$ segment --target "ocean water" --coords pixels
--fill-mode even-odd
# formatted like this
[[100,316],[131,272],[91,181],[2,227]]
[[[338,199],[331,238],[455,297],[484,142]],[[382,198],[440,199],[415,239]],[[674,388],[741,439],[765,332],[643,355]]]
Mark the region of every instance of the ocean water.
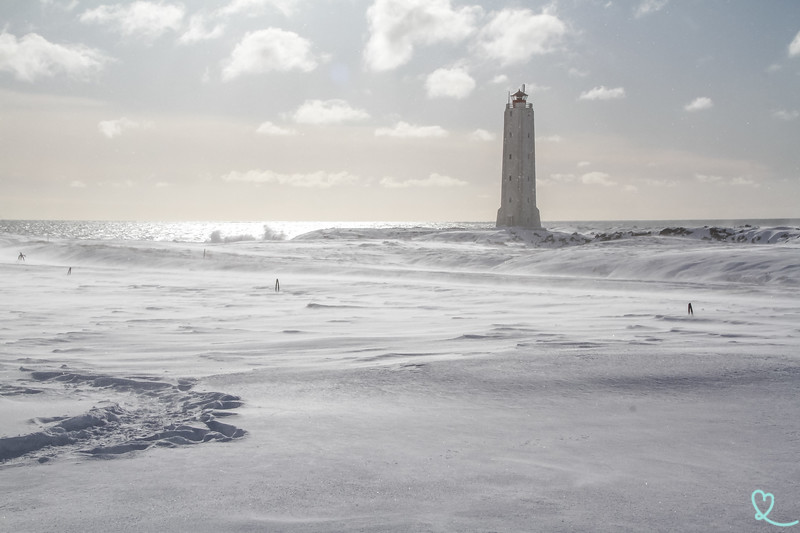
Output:
[[[445,230],[478,231],[495,230],[494,222],[446,222],[342,221],[335,222],[313,221],[261,221],[239,222],[197,221],[167,222],[27,220],[0,220],[0,235],[30,239],[62,239],[95,240],[202,242],[218,243],[254,240],[289,240],[305,234],[327,229],[334,230],[360,229],[375,230],[408,230],[441,231]],[[665,228],[786,228],[796,230],[800,229],[800,219],[745,219],[741,220],[601,221],[564,221],[544,222],[547,231],[558,233],[595,235],[604,233],[623,232],[658,232]]]

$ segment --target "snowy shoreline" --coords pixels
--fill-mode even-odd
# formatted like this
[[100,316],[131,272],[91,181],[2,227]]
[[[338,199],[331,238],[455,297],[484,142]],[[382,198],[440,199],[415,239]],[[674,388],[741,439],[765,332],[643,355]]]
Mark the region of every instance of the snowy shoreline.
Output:
[[0,443],[28,435],[67,433],[74,442],[31,449],[0,464],[0,491],[15,497],[0,504],[0,523],[14,531],[111,531],[170,529],[177,531],[449,531],[522,530],[667,531],[749,530],[756,526],[749,494],[758,488],[775,494],[775,517],[800,518],[797,458],[800,321],[800,243],[780,228],[745,230],[721,242],[684,235],[633,236],[554,248],[532,245],[512,231],[415,230],[327,230],[291,240],[208,243],[50,240],[0,236],[0,273],[4,280],[0,349]]

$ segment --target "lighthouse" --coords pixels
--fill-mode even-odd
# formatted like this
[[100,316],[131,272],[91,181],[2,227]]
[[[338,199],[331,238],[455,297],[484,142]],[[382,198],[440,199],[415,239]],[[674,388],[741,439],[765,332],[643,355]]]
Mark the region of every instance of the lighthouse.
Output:
[[541,228],[540,214],[536,204],[535,150],[534,143],[534,113],[532,104],[527,102],[528,95],[524,92],[525,85],[510,97],[504,115],[501,203],[497,216],[496,227],[519,227],[535,229]]

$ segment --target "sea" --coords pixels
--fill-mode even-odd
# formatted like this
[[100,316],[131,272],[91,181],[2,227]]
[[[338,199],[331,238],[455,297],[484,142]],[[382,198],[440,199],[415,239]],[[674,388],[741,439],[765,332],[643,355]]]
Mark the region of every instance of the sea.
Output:
[[[21,220],[0,220],[0,236],[47,240],[102,240],[219,243],[243,241],[276,240],[290,240],[303,235],[324,230],[348,229],[445,231],[449,230],[472,231],[486,231],[495,229],[495,222],[408,222],[386,221],[136,221]],[[554,221],[543,223],[544,228],[551,232],[565,234],[575,233],[592,236],[617,232],[648,232],[657,233],[667,228],[720,228],[730,230],[746,228],[768,228],[796,230],[800,229],[800,218],[783,219],[701,220]]]

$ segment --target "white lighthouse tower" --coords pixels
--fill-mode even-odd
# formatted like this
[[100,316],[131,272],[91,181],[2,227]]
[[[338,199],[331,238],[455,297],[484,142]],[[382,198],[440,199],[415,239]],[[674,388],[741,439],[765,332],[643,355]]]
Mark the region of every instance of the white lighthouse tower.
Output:
[[504,117],[503,155],[502,170],[501,203],[497,216],[497,227],[519,227],[537,229],[541,228],[540,214],[536,204],[535,150],[534,143],[534,113],[532,105],[526,101],[528,95],[524,92],[525,86],[509,97],[509,102],[506,106]]

